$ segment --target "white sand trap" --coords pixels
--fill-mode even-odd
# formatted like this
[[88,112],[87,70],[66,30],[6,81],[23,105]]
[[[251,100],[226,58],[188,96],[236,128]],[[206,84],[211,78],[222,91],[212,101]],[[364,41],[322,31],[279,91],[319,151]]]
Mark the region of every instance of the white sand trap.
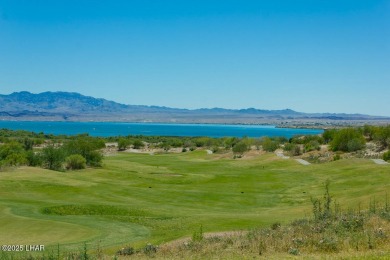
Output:
[[295,160],[303,165],[310,165],[310,163],[309,162],[302,159],[297,159]]
[[212,154],[214,153],[210,150],[206,150],[207,154]]
[[386,164],[390,164],[382,159],[373,159],[371,160],[377,164],[383,165]]
[[285,156],[284,154],[280,152],[276,152],[276,155],[281,158],[284,159],[289,159],[290,157],[289,156]]

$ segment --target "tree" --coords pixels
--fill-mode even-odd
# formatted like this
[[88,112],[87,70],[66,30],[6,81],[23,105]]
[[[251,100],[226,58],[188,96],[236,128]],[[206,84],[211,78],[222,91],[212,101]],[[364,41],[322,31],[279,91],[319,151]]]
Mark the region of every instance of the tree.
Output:
[[101,162],[103,157],[98,150],[105,147],[105,142],[99,139],[86,136],[79,136],[74,139],[69,141],[64,145],[64,149],[67,155],[79,154],[79,155],[83,156],[86,160],[87,165],[93,166],[97,166],[101,165]]
[[330,143],[333,139],[337,131],[334,129],[327,129],[329,130],[324,130],[326,131],[322,134],[323,140],[324,138],[324,143]]
[[15,166],[27,164],[27,158],[26,153],[21,143],[15,141],[11,141],[11,142],[4,144],[0,146],[0,160],[2,165],[11,166]]
[[43,149],[42,154],[42,159],[44,167],[51,170],[55,170],[59,171],[63,169],[63,165],[65,158],[65,151],[61,148],[55,147],[55,146],[51,144]]
[[334,133],[333,140],[330,142],[330,146],[333,151],[338,151],[351,152],[359,150],[363,148],[365,144],[365,139],[362,133],[359,129],[351,128],[345,128],[339,130]]
[[261,142],[263,150],[270,152],[274,152],[275,150],[279,148],[279,144],[278,142],[271,139],[267,137],[265,137],[261,139]]
[[32,150],[33,149],[34,141],[33,139],[29,138],[28,139],[27,137],[23,139],[23,146],[26,151]]
[[32,167],[38,166],[42,166],[43,161],[42,158],[42,153],[40,152],[35,152],[32,150],[30,150],[26,152],[26,156],[28,163],[29,166],[34,166]]
[[248,151],[248,147],[246,143],[242,141],[234,145],[232,149],[234,154],[242,155],[246,152]]
[[125,138],[120,138],[118,141],[118,149],[119,151],[123,151],[127,149],[130,145],[131,143],[129,139]]
[[390,146],[390,125],[386,126],[377,128],[373,135],[373,140],[377,141],[382,147],[382,149],[386,149],[385,148]]

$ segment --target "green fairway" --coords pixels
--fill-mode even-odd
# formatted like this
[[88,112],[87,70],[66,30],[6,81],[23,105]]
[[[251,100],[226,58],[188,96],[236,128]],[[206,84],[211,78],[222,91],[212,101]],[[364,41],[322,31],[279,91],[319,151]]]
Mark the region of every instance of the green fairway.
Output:
[[115,156],[106,157],[102,168],[68,172],[57,172],[37,168],[23,167],[0,173],[0,244],[43,244],[47,246],[60,244],[67,248],[78,247],[84,242],[94,245],[98,244],[104,248],[114,250],[124,245],[143,245],[148,242],[158,244],[185,236],[189,236],[202,225],[205,232],[247,229],[279,222],[285,223],[311,214],[311,197],[321,197],[324,191],[324,182],[329,178],[331,193],[344,208],[361,206],[366,207],[371,199],[383,200],[390,188],[390,165],[376,165],[371,160],[361,159],[341,160],[323,164],[303,166],[294,160],[279,159],[275,154],[267,154],[248,159],[231,159],[209,154],[204,151],[176,154],[161,154],[157,155],[121,153]]

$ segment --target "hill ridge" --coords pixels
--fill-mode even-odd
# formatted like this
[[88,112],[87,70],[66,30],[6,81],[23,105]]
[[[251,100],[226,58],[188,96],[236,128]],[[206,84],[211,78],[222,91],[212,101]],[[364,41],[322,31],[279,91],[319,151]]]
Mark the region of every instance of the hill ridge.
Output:
[[171,122],[194,123],[245,123],[250,124],[267,123],[273,123],[279,121],[292,121],[297,120],[306,121],[327,120],[334,121],[379,120],[390,120],[388,117],[359,114],[333,113],[310,113],[298,112],[289,108],[277,110],[258,109],[253,107],[240,109],[210,108],[189,109],[181,108],[173,108],[162,106],[132,105],[122,104],[117,102],[85,95],[75,92],[53,91],[48,91],[36,94],[26,91],[14,92],[8,95],[0,94],[0,119],[5,120],[60,120],[83,121],[113,121],[136,122]]

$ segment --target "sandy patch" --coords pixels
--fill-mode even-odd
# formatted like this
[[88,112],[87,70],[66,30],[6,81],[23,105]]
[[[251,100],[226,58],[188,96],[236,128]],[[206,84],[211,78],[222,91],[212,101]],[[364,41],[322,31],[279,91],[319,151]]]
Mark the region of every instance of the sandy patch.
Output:
[[310,165],[310,163],[309,162],[302,159],[295,159],[296,161],[303,165]]
[[275,153],[277,156],[283,159],[289,159],[290,157],[289,156],[285,156],[281,150],[276,150]]
[[372,159],[373,162],[377,164],[381,165],[390,164],[382,159]]

